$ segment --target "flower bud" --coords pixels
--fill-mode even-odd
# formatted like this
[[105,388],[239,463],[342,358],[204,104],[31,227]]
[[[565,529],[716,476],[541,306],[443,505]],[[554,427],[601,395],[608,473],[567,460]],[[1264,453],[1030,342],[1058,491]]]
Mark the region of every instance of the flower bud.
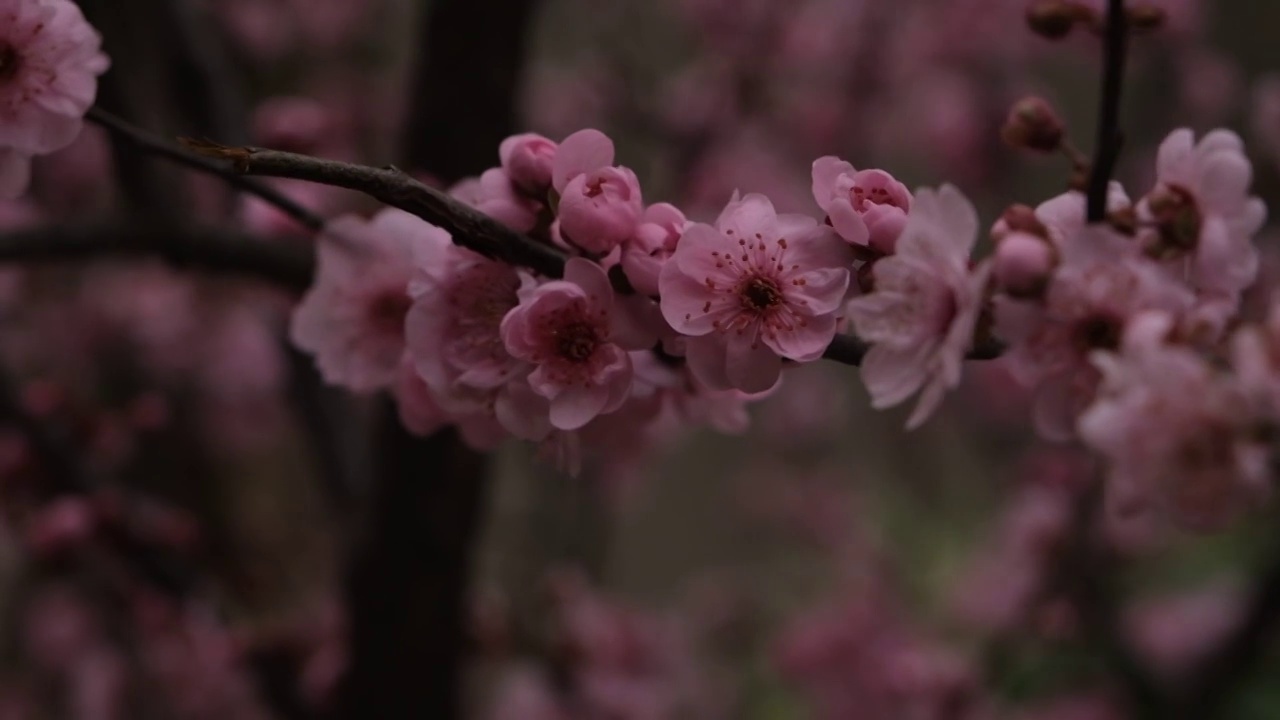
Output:
[[1010,234],[1015,232],[1028,233],[1043,238],[1048,238],[1048,228],[1036,216],[1034,208],[1024,204],[1015,204],[1008,207],[993,226],[991,232],[992,239],[998,242]]
[[1026,20],[1031,30],[1046,39],[1055,40],[1061,39],[1070,34],[1077,22],[1088,21],[1094,14],[1092,10],[1077,3],[1064,0],[1041,0],[1030,5],[1026,13]]
[[513,184],[525,191],[536,196],[542,195],[551,184],[553,164],[557,148],[556,143],[540,135],[529,133],[508,137],[500,144],[499,153],[502,167],[510,177]]
[[1014,147],[1048,153],[1057,151],[1061,146],[1065,130],[1063,124],[1051,106],[1042,98],[1031,96],[1019,100],[1013,106],[1000,133],[1005,142]]
[[1043,293],[1056,262],[1054,249],[1046,239],[1026,232],[1015,231],[1007,235],[1000,241],[995,252],[993,274],[1000,288],[1010,296],[1020,298],[1035,298]]

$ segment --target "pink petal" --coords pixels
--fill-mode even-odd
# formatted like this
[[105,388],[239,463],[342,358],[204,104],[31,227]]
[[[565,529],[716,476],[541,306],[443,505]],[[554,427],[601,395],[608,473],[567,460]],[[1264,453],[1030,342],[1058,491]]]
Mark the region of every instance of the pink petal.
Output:
[[825,156],[814,161],[812,165],[812,191],[815,201],[824,212],[831,214],[832,201],[837,197],[837,184],[841,175],[853,176],[855,169],[851,164],[834,156]]
[[555,189],[562,192],[569,181],[574,177],[613,164],[615,153],[614,143],[603,133],[594,129],[585,129],[572,134],[563,141],[557,150],[553,166],[552,182]]
[[929,343],[922,343],[902,350],[881,345],[873,346],[863,360],[860,375],[873,400],[873,408],[882,409],[899,404],[920,388],[928,376],[927,360],[932,352]]
[[770,200],[762,194],[753,193],[729,203],[717,219],[716,226],[722,233],[732,230],[732,236],[736,245],[737,239],[751,239],[757,232],[767,238],[776,238],[777,214]]
[[855,210],[847,199],[837,199],[830,203],[827,211],[833,227],[843,240],[855,245],[864,246],[868,244],[870,236],[869,228],[861,215]]
[[564,279],[577,285],[585,291],[586,295],[606,310],[613,305],[614,292],[605,270],[594,262],[581,258],[570,258],[565,267]]
[[727,341],[725,351],[725,373],[732,387],[750,393],[763,392],[773,387],[779,379],[781,370],[781,358],[765,343],[755,341],[750,332],[741,334],[729,333],[726,337]]
[[713,330],[715,321],[723,318],[734,309],[735,302],[729,293],[714,293],[708,290],[705,284],[690,278],[669,262],[660,275],[661,313],[671,327],[683,335],[696,336],[705,335]]
[[674,254],[663,270],[663,276],[672,271],[678,271],[700,283],[708,279],[717,282],[722,289],[737,280],[733,270],[722,260],[727,254],[738,251],[737,241],[726,237],[709,225],[701,224],[694,224],[687,229],[680,241]]
[[818,316],[833,313],[839,308],[845,299],[850,282],[850,272],[842,268],[823,268],[797,275],[793,280],[804,280],[804,285],[785,285],[784,296],[790,305],[802,305],[809,316]]
[[836,318],[834,314],[827,314],[809,319],[805,325],[796,324],[791,331],[781,331],[772,336],[766,336],[763,341],[779,355],[798,362],[808,362],[820,358],[833,339],[836,329]]

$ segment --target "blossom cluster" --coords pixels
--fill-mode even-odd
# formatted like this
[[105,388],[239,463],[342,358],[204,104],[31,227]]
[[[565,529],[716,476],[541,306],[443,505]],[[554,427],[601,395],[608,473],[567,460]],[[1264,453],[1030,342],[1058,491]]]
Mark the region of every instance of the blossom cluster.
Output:
[[347,241],[323,245],[317,282],[294,316],[293,339],[313,354],[328,381],[359,390],[395,388],[407,426],[422,432],[453,423],[473,446],[487,449],[509,435],[542,443],[571,465],[583,442],[599,445],[681,423],[706,422],[724,430],[743,426],[745,403],[776,388],[786,367],[820,359],[842,327],[873,343],[862,371],[877,406],[896,405],[920,390],[921,400],[909,423],[916,426],[936,408],[945,390],[959,383],[961,361],[972,343],[990,271],[969,261],[979,227],[973,206],[952,186],[913,193],[883,170],[862,170],[831,156],[813,165],[813,194],[825,217],[779,213],[763,194],[735,195],[713,223],[693,222],[670,203],[645,204],[635,172],[615,164],[614,143],[597,130],[582,130],[557,143],[533,133],[511,137],[500,148],[501,165],[451,189],[453,195],[535,241],[557,248],[568,256],[562,278],[543,277],[463,248],[446,231],[393,208],[368,220],[345,216],[331,223],[330,233]]

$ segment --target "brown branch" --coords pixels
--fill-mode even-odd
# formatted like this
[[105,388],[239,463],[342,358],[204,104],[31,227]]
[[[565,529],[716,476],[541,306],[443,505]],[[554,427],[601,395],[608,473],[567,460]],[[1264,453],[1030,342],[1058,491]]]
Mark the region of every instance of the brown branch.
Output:
[[1105,29],[1102,94],[1100,105],[1095,152],[1087,191],[1087,221],[1091,223],[1101,222],[1106,218],[1108,186],[1123,144],[1123,135],[1119,128],[1119,116],[1128,38],[1128,20],[1123,0],[1108,0],[1108,11]]
[[274,206],[313,232],[322,232],[326,223],[324,218],[311,211],[272,187],[230,171],[225,166],[177,145],[168,142],[98,107],[92,107],[85,118],[104,128],[114,137],[131,145],[139,152],[163,158],[196,171],[217,176],[233,187],[257,197]]
[[62,263],[112,259],[157,258],[177,268],[248,277],[267,281],[298,293],[310,286],[314,269],[314,259],[308,250],[289,245],[267,243],[250,236],[223,229],[195,227],[108,225],[102,226],[49,225],[0,234],[0,263]]

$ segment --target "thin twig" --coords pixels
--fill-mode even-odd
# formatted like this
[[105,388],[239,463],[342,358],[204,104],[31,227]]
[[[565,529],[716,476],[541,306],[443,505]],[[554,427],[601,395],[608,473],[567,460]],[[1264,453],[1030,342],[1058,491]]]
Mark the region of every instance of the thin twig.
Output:
[[1128,39],[1128,22],[1123,0],[1108,0],[1103,63],[1104,69],[1095,152],[1088,184],[1087,203],[1087,222],[1092,223],[1101,222],[1106,218],[1108,186],[1121,150],[1123,135],[1119,127],[1119,114]]
[[85,117],[118,137],[127,141],[142,152],[170,160],[188,168],[204,173],[218,176],[235,188],[255,196],[276,207],[314,233],[322,231],[326,224],[324,218],[302,206],[284,194],[269,186],[230,171],[223,165],[177,145],[166,141],[98,107],[92,107]]
[[314,270],[314,258],[307,249],[288,245],[267,243],[255,238],[224,229],[192,227],[109,225],[81,226],[47,225],[0,234],[0,263],[61,263],[97,259],[128,258],[157,258],[179,268],[192,268],[214,273],[244,276],[264,280],[296,292],[304,291],[310,284]]

